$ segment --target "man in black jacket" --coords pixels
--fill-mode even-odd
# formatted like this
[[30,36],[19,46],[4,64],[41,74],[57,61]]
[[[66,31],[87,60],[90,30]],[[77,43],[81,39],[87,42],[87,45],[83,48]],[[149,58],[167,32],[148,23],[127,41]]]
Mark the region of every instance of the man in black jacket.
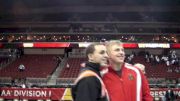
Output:
[[86,66],[82,69],[78,77],[75,82],[75,86],[73,87],[72,88],[72,94],[74,101],[108,101],[108,94],[105,87],[104,83],[102,81],[100,71],[100,67],[103,67],[107,65],[107,60],[108,56],[106,52],[106,48],[103,44],[97,43],[99,44],[92,44],[87,47],[86,51],[86,55],[88,59],[88,62],[86,62]]

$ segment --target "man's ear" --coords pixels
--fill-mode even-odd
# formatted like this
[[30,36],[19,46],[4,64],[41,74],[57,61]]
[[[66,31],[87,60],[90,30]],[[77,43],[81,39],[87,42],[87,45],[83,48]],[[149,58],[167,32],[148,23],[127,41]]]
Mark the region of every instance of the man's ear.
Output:
[[88,59],[89,61],[93,61],[93,54],[88,54]]

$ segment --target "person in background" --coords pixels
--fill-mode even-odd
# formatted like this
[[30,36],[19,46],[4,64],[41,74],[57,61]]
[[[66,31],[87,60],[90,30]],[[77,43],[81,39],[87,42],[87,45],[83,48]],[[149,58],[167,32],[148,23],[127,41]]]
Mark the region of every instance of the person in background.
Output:
[[174,101],[175,100],[175,96],[173,90],[172,91],[169,87],[169,90],[167,90],[165,95],[166,99],[166,101]]
[[88,60],[85,64],[80,73],[78,77],[75,81],[75,85],[71,90],[73,99],[75,99],[72,101],[110,101],[107,99],[109,99],[107,91],[105,86],[101,78],[100,71],[100,67],[103,67],[107,65],[107,60],[108,56],[106,52],[106,48],[103,44],[97,43],[96,44],[92,44],[87,47],[86,50],[86,55],[88,59]]
[[18,68],[20,72],[23,72],[25,70],[25,66],[22,64],[20,64]]
[[69,63],[67,63],[66,66],[67,69],[71,68],[70,67]]
[[109,55],[109,65],[111,65],[107,68],[109,69],[108,73],[104,74],[103,79],[105,85],[109,94],[110,100],[111,101],[153,101],[153,99],[151,95],[150,96],[150,91],[149,86],[147,82],[146,78],[142,72],[134,66],[130,64],[124,62],[125,57],[125,53],[122,42],[116,41],[108,41],[106,45],[107,51],[108,57]]

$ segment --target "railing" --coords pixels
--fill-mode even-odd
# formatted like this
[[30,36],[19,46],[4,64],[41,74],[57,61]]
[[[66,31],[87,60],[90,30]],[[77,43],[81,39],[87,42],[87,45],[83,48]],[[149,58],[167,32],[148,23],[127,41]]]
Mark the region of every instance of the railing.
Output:
[[69,57],[74,58],[78,57],[79,58],[85,58],[85,53],[84,52],[78,53],[73,52],[75,53],[71,52],[69,52]]
[[[54,84],[48,85],[47,80],[49,79],[45,78],[27,78],[26,80],[26,84],[30,87],[34,86],[43,87],[72,87],[74,84],[74,82],[76,78],[59,78],[55,79],[56,82]],[[158,84],[151,83],[148,85],[152,88],[166,88],[170,87],[171,88],[180,88],[180,83],[176,84],[170,83],[171,84],[156,83]],[[8,77],[2,77],[4,78],[0,78],[0,85],[3,86],[8,86],[6,85],[10,86],[14,86],[12,84],[12,78]]]

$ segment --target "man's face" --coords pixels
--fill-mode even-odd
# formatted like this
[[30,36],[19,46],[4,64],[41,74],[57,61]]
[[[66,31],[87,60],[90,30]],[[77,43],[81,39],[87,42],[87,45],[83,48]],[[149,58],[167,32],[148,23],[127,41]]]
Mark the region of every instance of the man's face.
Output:
[[108,50],[108,54],[109,58],[112,62],[116,64],[120,64],[124,63],[125,55],[124,49],[122,45],[115,44],[111,46],[110,46]]
[[100,63],[101,66],[106,66],[107,65],[107,61],[108,55],[107,54],[106,47],[103,45],[97,45],[96,44],[94,53],[89,55],[90,62],[91,61],[95,63]]

